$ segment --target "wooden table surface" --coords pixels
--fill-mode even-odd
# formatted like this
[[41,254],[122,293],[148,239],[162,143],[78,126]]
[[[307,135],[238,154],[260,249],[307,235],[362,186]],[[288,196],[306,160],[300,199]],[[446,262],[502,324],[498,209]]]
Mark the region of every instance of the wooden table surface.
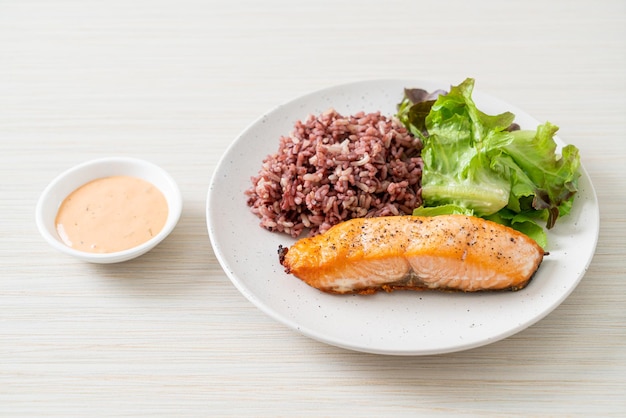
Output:
[[[251,1],[171,0],[135,1],[0,1],[0,416],[169,416],[173,417],[238,416],[626,416],[626,406],[626,195],[624,188],[626,148],[626,4],[623,0],[573,1],[396,1]],[[480,89],[560,126],[559,137],[577,146],[597,192],[602,219],[596,253],[583,280],[569,298],[543,320],[516,335],[489,345],[456,353],[415,357],[374,355],[349,351],[311,340],[265,315],[238,292],[220,267],[207,234],[205,208],[209,180],[226,148],[244,128],[266,111],[303,94],[337,84],[375,78],[431,79],[455,83],[474,76]],[[180,222],[172,234],[153,251],[133,261],[107,266],[82,263],[55,251],[38,235],[33,212],[41,190],[61,171],[90,159],[114,154],[148,159],[169,171],[181,188],[185,205]]]

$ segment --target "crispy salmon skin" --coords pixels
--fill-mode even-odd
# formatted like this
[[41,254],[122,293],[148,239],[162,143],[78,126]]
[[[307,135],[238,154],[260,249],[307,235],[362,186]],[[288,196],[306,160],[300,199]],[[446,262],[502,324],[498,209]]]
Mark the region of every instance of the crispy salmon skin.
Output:
[[323,234],[299,240],[289,248],[279,247],[279,260],[286,272],[292,274],[313,287],[325,292],[343,294],[355,293],[370,294],[378,291],[439,289],[472,292],[490,290],[519,290],[526,286],[543,260],[544,251],[535,241],[523,234],[508,227],[480,218],[462,215],[444,215],[435,217],[397,216],[370,218],[357,218],[337,224]]

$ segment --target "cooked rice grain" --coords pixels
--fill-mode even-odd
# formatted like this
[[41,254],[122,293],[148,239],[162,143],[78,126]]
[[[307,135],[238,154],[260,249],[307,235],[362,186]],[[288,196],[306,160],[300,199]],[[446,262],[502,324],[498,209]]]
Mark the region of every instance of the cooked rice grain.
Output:
[[356,217],[365,217],[410,214],[414,208],[421,205],[421,195],[420,191],[422,164],[420,153],[422,146],[421,142],[408,133],[405,127],[395,119],[383,116],[379,112],[366,114],[362,112],[346,117],[331,109],[317,117],[312,115],[305,120],[296,122],[293,132],[288,136],[281,137],[278,152],[265,158],[259,174],[252,178],[252,187],[246,191],[248,205],[261,220],[261,226],[271,231],[283,232],[297,238],[305,229],[312,236],[323,232],[338,223]]

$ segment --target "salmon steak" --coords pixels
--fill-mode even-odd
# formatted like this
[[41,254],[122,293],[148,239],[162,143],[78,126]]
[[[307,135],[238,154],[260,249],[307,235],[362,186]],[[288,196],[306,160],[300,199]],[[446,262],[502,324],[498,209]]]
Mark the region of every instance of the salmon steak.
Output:
[[461,215],[447,215],[424,217],[407,215],[367,218],[357,218],[337,224],[324,233],[316,236],[300,239],[289,248],[280,246],[278,250],[280,263],[288,274],[292,274],[313,287],[325,292],[339,294],[371,294],[383,290],[389,292],[396,290],[438,290],[470,292],[500,290],[519,290],[527,285],[543,260],[544,250],[531,238],[509,227],[477,217]]

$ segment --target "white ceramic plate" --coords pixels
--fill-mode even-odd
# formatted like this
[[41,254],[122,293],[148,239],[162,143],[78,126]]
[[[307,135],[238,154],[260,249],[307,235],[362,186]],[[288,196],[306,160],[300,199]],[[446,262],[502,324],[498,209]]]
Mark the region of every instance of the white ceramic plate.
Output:
[[[530,285],[518,292],[473,294],[426,292],[409,292],[380,293],[370,296],[342,296],[325,294],[284,273],[278,259],[278,245],[289,246],[295,241],[286,235],[269,232],[259,226],[259,219],[248,210],[244,192],[251,184],[250,177],[256,175],[264,158],[278,149],[279,136],[289,134],[296,120],[304,119],[310,114],[318,114],[331,107],[346,115],[362,111],[379,111],[393,115],[406,87],[424,88],[430,91],[440,88],[448,89],[449,85],[411,80],[376,80],[337,86],[300,97],[263,115],[239,136],[223,155],[210,184],[207,201],[207,226],[215,254],[229,278],[244,296],[269,316],[311,338],[336,346],[358,351],[395,355],[427,355],[465,350],[494,342],[515,334],[542,319],[566,299],[582,278],[594,254],[599,230],[599,210],[596,196],[588,174],[583,170],[579,184],[580,190],[570,215],[560,219],[555,228],[549,232],[549,253]],[[491,114],[512,111],[523,129],[533,129],[540,123],[518,108],[475,90],[472,96],[480,109]]]

